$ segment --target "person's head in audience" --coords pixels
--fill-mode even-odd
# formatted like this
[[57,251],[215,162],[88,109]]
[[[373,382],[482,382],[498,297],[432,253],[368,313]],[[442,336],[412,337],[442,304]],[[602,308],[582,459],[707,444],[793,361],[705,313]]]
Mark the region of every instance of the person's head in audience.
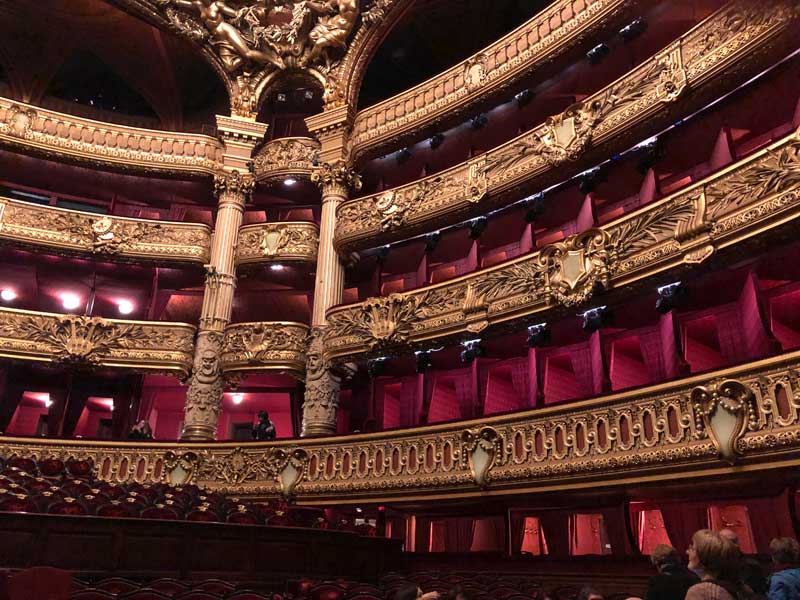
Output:
[[738,547],[739,545],[739,539],[737,534],[733,530],[728,528],[724,528],[719,531],[719,535],[724,539],[729,541]]
[[776,570],[781,570],[800,567],[800,544],[797,540],[787,537],[773,539],[770,543],[770,552],[772,560]]
[[394,600],[437,600],[440,595],[436,591],[425,593],[415,584],[407,584],[398,590],[394,596]]
[[658,544],[653,549],[650,556],[650,561],[659,571],[681,565],[680,557],[676,549],[666,544]]
[[471,596],[460,586],[456,585],[448,593],[448,600],[471,600]]
[[740,562],[741,554],[738,547],[729,540],[722,537],[719,532],[704,529],[696,532],[693,536],[690,548],[687,552],[690,559],[690,569],[693,563],[702,567],[703,579],[710,579],[733,582],[738,581],[738,569]]
[[575,600],[604,600],[604,596],[596,590],[588,586],[584,586],[579,592]]

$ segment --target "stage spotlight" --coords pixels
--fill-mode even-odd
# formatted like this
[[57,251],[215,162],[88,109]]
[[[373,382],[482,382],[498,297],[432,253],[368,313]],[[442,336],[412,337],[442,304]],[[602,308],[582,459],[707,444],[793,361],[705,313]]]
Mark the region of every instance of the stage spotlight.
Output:
[[438,231],[425,236],[425,252],[429,253],[435,250],[441,238],[441,233]]
[[380,357],[376,358],[367,360],[367,372],[369,377],[373,379],[382,375],[385,369],[385,364],[389,359],[389,357]]
[[463,349],[460,355],[461,361],[465,363],[469,363],[484,354],[483,348],[481,346],[481,339],[475,339],[471,340],[468,340],[461,343]]
[[429,145],[431,149],[435,149],[442,145],[445,140],[445,135],[441,133],[435,133],[429,140]]
[[621,29],[619,32],[620,37],[626,42],[633,40],[644,32],[647,28],[647,22],[643,17],[639,17]]
[[486,228],[488,221],[486,217],[480,217],[470,221],[469,233],[469,237],[474,240],[479,238]]
[[541,323],[539,324],[528,326],[528,330],[527,345],[532,348],[544,346],[549,343],[551,336],[551,332],[547,327],[547,323]]
[[581,182],[579,186],[580,191],[585,194],[591,193],[596,187],[606,179],[606,174],[598,166],[581,174]]
[[545,210],[544,201],[544,193],[538,193],[525,202],[526,210],[524,217],[525,221],[529,223],[535,222],[538,219],[543,215]]
[[432,363],[432,359],[431,355],[429,351],[415,351],[416,362],[415,369],[416,373],[420,374],[426,372]]
[[610,52],[610,48],[606,44],[602,43],[596,46],[587,52],[586,56],[588,60],[591,64],[599,64]]
[[120,300],[117,305],[119,313],[123,315],[127,315],[131,314],[134,310],[134,306],[132,302],[128,300]]
[[577,315],[583,319],[583,329],[588,332],[594,332],[610,324],[613,318],[613,315],[606,305],[589,309]]
[[666,314],[675,308],[685,297],[687,292],[681,281],[677,281],[657,288],[659,298],[657,299],[655,309],[661,314]]
[[525,89],[516,94],[514,97],[519,107],[525,106],[527,104],[533,99],[534,93],[529,89]]
[[0,291],[0,298],[6,302],[10,302],[16,299],[17,295],[15,291],[7,288]]
[[412,155],[412,150],[408,147],[401,149],[397,154],[397,163],[403,163],[409,160]]
[[65,309],[70,310],[77,309],[81,302],[81,299],[77,295],[72,293],[66,292],[61,295],[62,305]]
[[470,120],[470,124],[473,129],[480,129],[485,126],[488,122],[488,117],[484,112],[475,116]]

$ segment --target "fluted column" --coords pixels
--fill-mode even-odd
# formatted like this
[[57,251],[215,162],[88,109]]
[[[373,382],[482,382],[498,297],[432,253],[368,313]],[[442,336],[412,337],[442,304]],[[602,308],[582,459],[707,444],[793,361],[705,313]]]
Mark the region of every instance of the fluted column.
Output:
[[333,245],[333,240],[336,223],[336,211],[339,204],[348,198],[350,189],[360,189],[360,177],[343,161],[339,160],[331,163],[324,163],[314,170],[311,179],[320,186],[322,193],[322,206],[319,244],[312,319],[312,330],[307,358],[306,384],[303,411],[302,436],[328,435],[336,432],[336,419],[340,386],[340,379],[323,357],[323,338],[326,319],[325,314],[328,308],[341,302],[344,284],[344,268]]
[[235,253],[245,205],[252,194],[254,183],[248,164],[254,146],[263,136],[267,126],[249,120],[227,117],[217,117],[218,129],[225,144],[224,162],[225,170],[214,177],[214,192],[219,202],[209,263],[206,267],[205,287],[192,373],[189,379],[181,440],[211,440],[215,438],[225,383],[221,369],[221,359],[224,330],[230,320],[236,283],[235,266]]

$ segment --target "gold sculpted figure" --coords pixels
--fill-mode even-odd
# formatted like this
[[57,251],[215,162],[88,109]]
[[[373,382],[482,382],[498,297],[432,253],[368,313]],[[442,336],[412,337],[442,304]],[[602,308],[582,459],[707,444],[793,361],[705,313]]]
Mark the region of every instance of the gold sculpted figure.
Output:
[[306,64],[312,64],[321,57],[325,60],[326,68],[330,69],[333,61],[329,50],[346,50],[346,40],[353,29],[359,14],[358,0],[328,0],[324,2],[306,2],[307,8],[318,17],[318,21],[309,34],[309,40],[313,46],[306,60]]
[[239,13],[227,5],[224,0],[162,0],[163,4],[171,4],[188,11],[195,11],[211,35],[214,43],[219,46],[220,58],[228,71],[232,72],[239,68],[245,61],[260,64],[271,64],[280,69],[284,68],[285,64],[282,58],[272,50],[268,48],[258,50],[251,48],[238,29],[226,21],[224,17],[237,18]]

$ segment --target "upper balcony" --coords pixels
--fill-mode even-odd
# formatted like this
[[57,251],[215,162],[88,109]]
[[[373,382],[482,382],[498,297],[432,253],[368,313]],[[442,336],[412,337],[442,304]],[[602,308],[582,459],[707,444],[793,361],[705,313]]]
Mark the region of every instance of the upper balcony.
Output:
[[329,329],[326,333],[326,354],[331,358],[342,358],[362,353],[383,353],[397,345],[421,346],[427,341],[474,334],[492,326],[527,320],[537,313],[559,307],[574,307],[587,301],[598,289],[615,290],[685,265],[697,265],[723,249],[786,224],[800,215],[797,203],[797,182],[792,174],[798,159],[798,136],[795,132],[701,181],[600,227],[578,233],[529,255],[440,284],[331,309],[328,314]]
[[343,252],[372,248],[393,241],[432,231],[516,201],[529,192],[555,184],[590,164],[626,147],[632,140],[654,134],[675,119],[701,107],[711,98],[731,90],[740,82],[764,68],[765,62],[783,55],[792,44],[790,32],[797,14],[782,3],[755,11],[745,3],[735,2],[719,11],[619,80],[516,139],[457,166],[414,183],[343,203],[339,208],[336,246]]

